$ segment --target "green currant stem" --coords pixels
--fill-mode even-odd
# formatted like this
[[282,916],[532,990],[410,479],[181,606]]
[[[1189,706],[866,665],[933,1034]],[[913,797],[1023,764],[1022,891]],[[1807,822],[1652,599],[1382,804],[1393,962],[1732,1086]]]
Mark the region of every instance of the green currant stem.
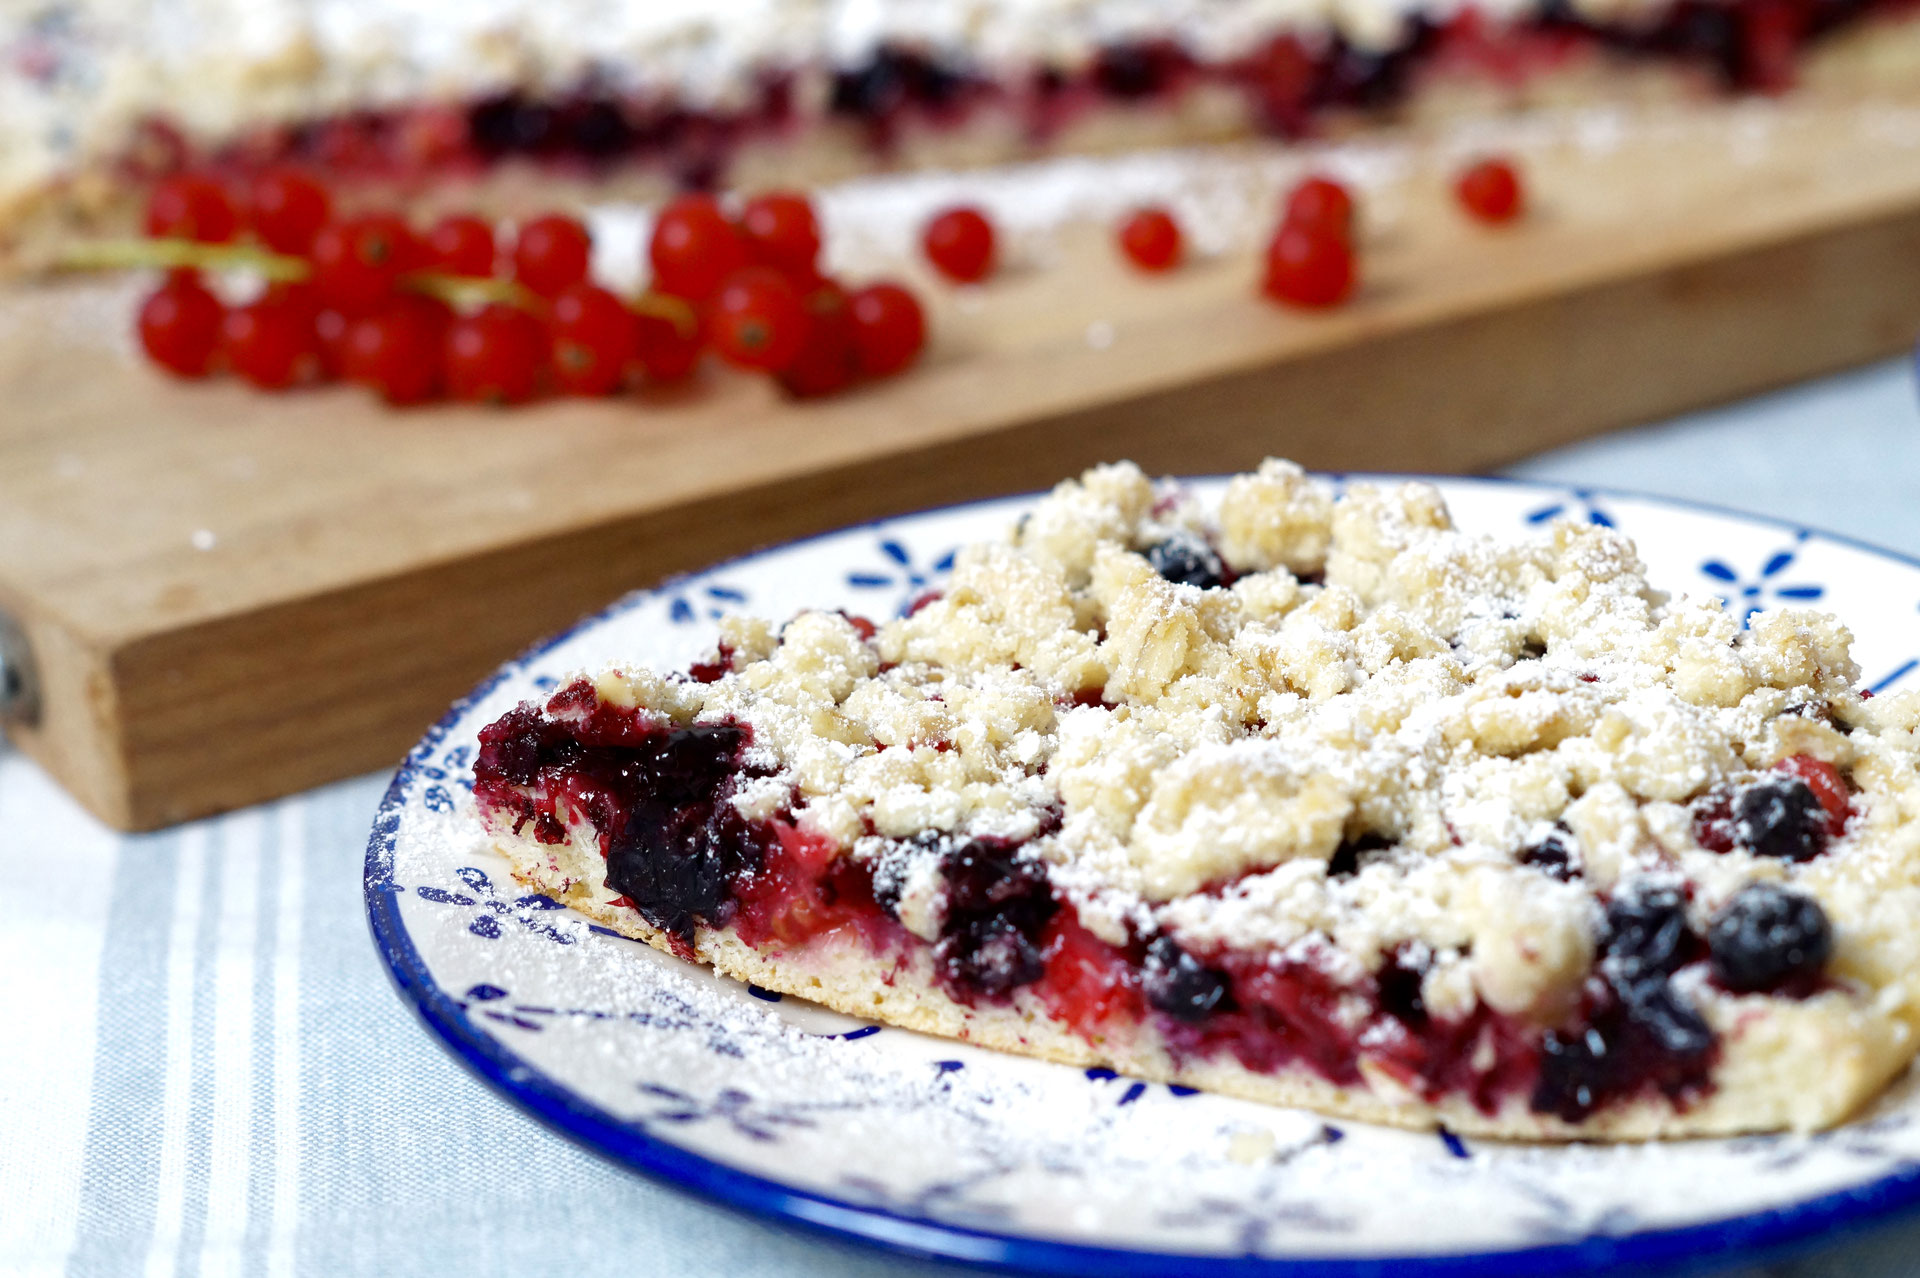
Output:
[[680,298],[650,290],[642,294],[631,303],[631,309],[640,314],[653,316],[671,322],[682,336],[691,336],[698,330],[699,318],[692,305]]
[[[67,247],[55,264],[61,270],[92,270],[146,268],[166,269],[247,270],[275,281],[297,282],[311,276],[312,266],[306,259],[247,245],[203,243],[184,239],[154,237],[83,242]],[[402,287],[455,304],[502,302],[524,309],[537,309],[537,299],[526,288],[511,280],[460,276],[423,270],[403,276]]]
[[247,245],[215,244],[172,238],[143,238],[93,241],[71,245],[62,252],[55,265],[64,270],[124,269],[146,267],[166,269],[242,269],[254,271],[274,280],[300,280],[310,274],[310,265],[303,259]]
[[457,305],[492,302],[500,302],[526,310],[538,310],[538,301],[530,291],[515,281],[501,279],[461,276],[435,272],[415,272],[402,276],[402,287]]

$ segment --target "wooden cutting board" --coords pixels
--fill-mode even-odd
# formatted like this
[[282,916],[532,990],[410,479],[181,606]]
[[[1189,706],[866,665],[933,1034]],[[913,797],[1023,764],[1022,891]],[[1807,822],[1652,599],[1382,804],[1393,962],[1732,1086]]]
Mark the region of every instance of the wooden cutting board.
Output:
[[1116,263],[1104,227],[1065,228],[1050,244],[1050,259],[963,295],[929,284],[936,338],[923,367],[892,382],[818,404],[784,403],[761,382],[715,372],[685,389],[613,402],[559,402],[500,412],[448,407],[393,414],[348,388],[267,397],[231,383],[170,384],[133,358],[127,337],[134,283],[109,279],[19,286],[0,297],[0,606],[23,627],[38,672],[40,712],[10,734],[100,815],[121,828],[151,828],[392,764],[452,700],[517,649],[626,591],[762,544],[937,503],[1041,486],[1104,458],[1132,457],[1152,470],[1195,473],[1246,467],[1273,453],[1322,467],[1472,471],[1578,437],[1849,366],[1902,349],[1920,329],[1920,113],[1809,97],[1722,104],[1622,128],[1591,123],[1524,146],[1534,211],[1522,226],[1491,232],[1461,219],[1442,181],[1458,151],[1409,143],[1401,176],[1371,194],[1359,299],[1332,315],[1297,315],[1255,300],[1251,250],[1194,263],[1170,278],[1146,281]]

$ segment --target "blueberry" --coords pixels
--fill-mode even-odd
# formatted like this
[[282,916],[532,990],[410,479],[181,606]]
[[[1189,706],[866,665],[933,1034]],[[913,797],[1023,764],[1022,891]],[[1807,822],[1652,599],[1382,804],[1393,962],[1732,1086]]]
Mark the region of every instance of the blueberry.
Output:
[[1819,972],[1832,952],[1832,929],[1824,910],[1813,898],[1771,883],[1753,883],[1740,890],[1711,920],[1707,935],[1714,978],[1725,988],[1739,993],[1772,990],[1796,978],[1809,977]]
[[605,751],[617,760],[619,786],[628,793],[628,813],[609,841],[606,881],[614,891],[626,896],[650,923],[690,943],[696,923],[722,924],[730,912],[737,880],[757,868],[765,856],[764,835],[752,828],[733,805],[719,797],[723,785],[740,772],[739,757],[747,736],[739,726],[721,724],[675,729],[647,739],[639,748]]
[[1826,850],[1828,815],[1811,787],[1801,777],[1775,772],[1754,781],[1736,793],[1732,802],[1732,833],[1736,843],[1760,855],[1796,861],[1806,861]]
[[470,107],[468,113],[469,136],[475,148],[484,154],[495,156],[544,150],[551,140],[555,114],[545,105],[512,95],[502,95],[481,100]]
[[910,103],[939,111],[956,100],[967,85],[964,74],[915,50],[885,45],[875,51],[864,65],[843,70],[835,74],[829,107],[834,113],[876,120],[889,115]]
[[637,136],[617,103],[603,98],[591,98],[569,104],[561,114],[559,123],[567,149],[585,157],[601,159],[621,154],[633,148]]
[[1640,982],[1622,991],[1630,1021],[1649,1036],[1657,1049],[1670,1057],[1681,1059],[1695,1059],[1707,1053],[1713,1045],[1713,1033],[1697,1010],[1680,997],[1667,980],[1649,981]]
[[1100,51],[1093,69],[1093,80],[1104,95],[1125,100],[1138,100],[1160,93],[1168,86],[1176,70],[1178,59],[1173,50],[1165,47],[1135,43],[1108,45]]
[[1322,58],[1316,96],[1324,103],[1370,109],[1391,106],[1403,100],[1406,95],[1415,58],[1428,39],[1428,31],[1416,21],[1398,45],[1390,49],[1374,51],[1358,48],[1338,38]]
[[1423,987],[1426,963],[1412,960],[1403,947],[1401,951],[1394,953],[1376,975],[1378,998],[1381,1009],[1411,1028],[1418,1029],[1428,1024],[1429,1014],[1424,1004]]
[[1698,938],[1689,927],[1683,893],[1671,887],[1643,887],[1622,892],[1608,903],[1602,951],[1610,979],[1618,988],[1665,978],[1698,955]]
[[1172,582],[1208,589],[1227,585],[1227,576],[1223,561],[1205,542],[1192,534],[1177,533],[1147,549],[1144,553],[1149,563],[1160,576]]
[[1739,19],[1733,12],[1718,5],[1681,5],[1678,20],[1672,22],[1668,39],[1675,51],[1683,56],[1699,60],[1713,67],[1730,87],[1740,87],[1745,67],[1743,31]]
[[1206,967],[1169,937],[1160,937],[1149,946],[1142,971],[1142,985],[1148,1004],[1179,1020],[1191,1023],[1202,1021],[1213,1012],[1231,1007],[1229,980],[1224,974]]
[[1339,845],[1329,859],[1326,872],[1329,878],[1348,877],[1356,873],[1366,861],[1371,859],[1370,854],[1384,850],[1392,846],[1387,839],[1377,834],[1369,833]]
[[946,887],[946,911],[941,937],[934,949],[935,968],[944,986],[961,1001],[971,1003],[976,997],[1001,998],[1019,986],[1037,981],[1046,971],[1038,940],[1057,908],[1043,864],[1018,854],[1021,844],[1006,839],[980,838],[948,841],[941,853]]
[[956,930],[948,931],[934,947],[934,960],[944,977],[969,994],[1000,998],[1018,987],[1038,981],[1045,971],[1045,962],[1034,939],[1024,934],[1015,922],[1004,916],[995,915],[966,921]]
[[1573,1123],[1586,1117],[1610,1094],[1611,1045],[1600,1028],[1590,1026],[1582,1030],[1550,1031],[1543,1037],[1539,1077],[1530,1103],[1535,1112],[1551,1113]]
[[1530,866],[1553,878],[1563,881],[1570,880],[1581,875],[1581,862],[1570,841],[1570,832],[1563,826],[1557,826],[1539,840],[1523,848],[1517,858],[1520,864]]

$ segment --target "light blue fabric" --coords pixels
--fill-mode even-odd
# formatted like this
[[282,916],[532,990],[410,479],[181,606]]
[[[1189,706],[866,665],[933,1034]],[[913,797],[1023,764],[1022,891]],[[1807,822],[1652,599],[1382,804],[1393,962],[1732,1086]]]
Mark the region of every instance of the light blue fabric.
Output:
[[[280,1275],[485,1278],[490,1275],[873,1275],[951,1271],[769,1227],[621,1172],[539,1128],[466,1075],[412,1021],[374,959],[359,894],[362,851],[384,778],[363,778],[254,810],[147,837],[118,839],[91,823],[18,755],[0,755],[0,961],[14,963],[11,1029],[0,1062],[0,1275]],[[1883,365],[1743,405],[1573,447],[1511,468],[1520,477],[1657,492],[1778,515],[1920,554],[1920,413],[1905,365]],[[1920,1221],[1767,1270],[1796,1278],[1889,1277],[1920,1272]]]

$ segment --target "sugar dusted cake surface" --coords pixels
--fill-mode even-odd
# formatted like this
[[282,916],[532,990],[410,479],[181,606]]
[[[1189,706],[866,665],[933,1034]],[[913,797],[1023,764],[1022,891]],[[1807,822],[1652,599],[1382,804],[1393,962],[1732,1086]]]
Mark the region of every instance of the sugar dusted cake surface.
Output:
[[[1036,878],[1096,943],[1130,955],[1156,937],[1233,968],[1234,955],[1369,995],[1328,1023],[1349,1022],[1361,1055],[1397,1027],[1495,1016],[1533,1057],[1584,1016],[1602,1025],[1616,995],[1705,1067],[1711,1034],[1716,1092],[1707,1102],[1671,1081],[1618,1131],[1652,1133],[1821,1125],[1843,1116],[1912,1056],[1920,908],[1920,694],[1863,699],[1843,624],[1810,609],[1758,612],[1745,626],[1713,599],[1667,596],[1649,586],[1633,545],[1611,529],[1563,521],[1511,540],[1460,533],[1430,485],[1333,484],[1271,460],[1208,503],[1119,463],[1058,486],[999,540],[965,548],[941,592],[885,624],[819,611],[786,622],[726,618],[706,681],[635,669],[598,672],[593,697],[667,729],[705,723],[744,726],[743,780],[726,800],[746,822],[780,820],[865,873],[901,928],[928,943],[952,944],[956,849],[1015,848],[999,872]],[[1825,928],[1785,956],[1721,950],[1741,920],[1793,908]],[[588,853],[547,853],[549,870],[602,906],[616,900]],[[1572,1130],[1484,1104],[1496,1134]],[[1725,974],[1748,959],[1775,973],[1763,981]],[[563,807],[577,846],[605,846]]]

